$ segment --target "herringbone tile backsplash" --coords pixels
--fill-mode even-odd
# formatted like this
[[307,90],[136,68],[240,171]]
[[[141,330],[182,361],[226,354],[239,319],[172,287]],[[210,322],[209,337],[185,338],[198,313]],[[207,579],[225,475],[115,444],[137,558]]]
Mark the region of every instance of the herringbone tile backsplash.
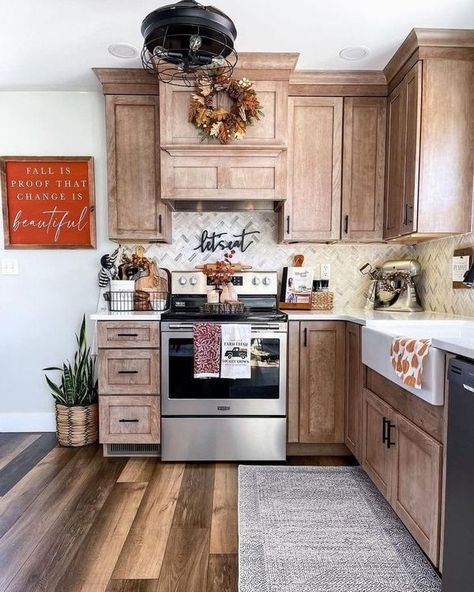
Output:
[[193,249],[199,244],[202,230],[228,234],[222,238],[232,239],[232,235],[240,234],[244,228],[248,233],[257,229],[260,233],[249,238],[254,241],[244,253],[237,252],[233,261],[249,264],[258,270],[275,270],[280,272],[282,267],[291,265],[294,254],[302,253],[305,257],[305,265],[313,267],[322,263],[331,263],[331,278],[330,287],[335,292],[335,308],[363,307],[369,281],[359,273],[359,268],[365,263],[379,264],[389,259],[396,258],[413,257],[413,250],[409,247],[386,245],[325,245],[311,244],[283,245],[277,243],[277,215],[272,212],[254,212],[210,213],[195,213],[182,212],[173,214],[173,243],[169,245],[151,245],[146,254],[155,257],[160,266],[175,270],[186,270],[193,269],[195,265],[205,261],[212,261],[222,258],[222,251],[202,253]]
[[422,243],[415,248],[415,253],[422,267],[423,273],[419,283],[420,294],[425,307],[428,310],[474,316],[474,289],[453,289],[451,277],[451,259],[455,249],[468,246],[474,246],[474,233]]

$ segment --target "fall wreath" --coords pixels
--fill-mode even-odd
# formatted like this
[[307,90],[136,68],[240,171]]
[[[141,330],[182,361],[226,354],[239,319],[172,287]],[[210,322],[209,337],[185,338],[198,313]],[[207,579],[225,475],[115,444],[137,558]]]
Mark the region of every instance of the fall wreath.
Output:
[[[248,126],[259,120],[263,115],[263,111],[252,84],[246,77],[238,80],[222,75],[201,77],[198,81],[194,93],[191,98],[189,117],[189,121],[197,127],[203,139],[217,139],[221,144],[225,144],[231,139],[240,139],[245,135]],[[225,92],[232,102],[230,109],[214,106],[214,97],[220,92]]]

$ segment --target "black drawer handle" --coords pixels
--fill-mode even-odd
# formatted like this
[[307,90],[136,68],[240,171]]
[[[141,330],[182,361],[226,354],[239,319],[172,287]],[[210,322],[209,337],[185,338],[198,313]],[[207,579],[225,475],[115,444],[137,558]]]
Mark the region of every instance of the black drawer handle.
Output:
[[119,369],[118,374],[138,374],[138,370],[120,370]]
[[117,336],[120,337],[138,337],[138,334],[136,333],[118,333]]
[[119,423],[138,423],[139,421],[139,419],[118,419]]

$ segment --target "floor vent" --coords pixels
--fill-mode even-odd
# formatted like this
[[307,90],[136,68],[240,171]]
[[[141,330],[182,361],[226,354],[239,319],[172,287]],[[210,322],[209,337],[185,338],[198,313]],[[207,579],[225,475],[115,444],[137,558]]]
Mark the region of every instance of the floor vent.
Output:
[[104,447],[104,456],[160,456],[161,452],[161,446],[158,444],[120,443],[118,444],[106,444]]

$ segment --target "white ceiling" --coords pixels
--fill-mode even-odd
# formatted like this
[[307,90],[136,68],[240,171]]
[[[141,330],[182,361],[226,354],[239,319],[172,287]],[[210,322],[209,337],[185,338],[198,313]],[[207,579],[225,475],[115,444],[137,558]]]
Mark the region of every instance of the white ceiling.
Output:
[[[381,69],[413,27],[474,28],[474,0],[326,0],[211,0],[200,0],[205,4],[214,4],[234,20],[238,33],[236,47],[238,51],[295,51],[301,54],[298,65],[299,69]],[[149,12],[172,1],[160,0],[25,0],[21,1],[1,0],[0,37],[0,90],[98,90],[98,85],[91,67],[140,67],[140,59],[122,60],[109,56],[107,46],[115,42],[128,42],[140,49],[142,42],[140,31],[141,21]],[[342,48],[350,45],[364,45],[372,50],[365,59],[355,62],[344,61],[337,55]]]

